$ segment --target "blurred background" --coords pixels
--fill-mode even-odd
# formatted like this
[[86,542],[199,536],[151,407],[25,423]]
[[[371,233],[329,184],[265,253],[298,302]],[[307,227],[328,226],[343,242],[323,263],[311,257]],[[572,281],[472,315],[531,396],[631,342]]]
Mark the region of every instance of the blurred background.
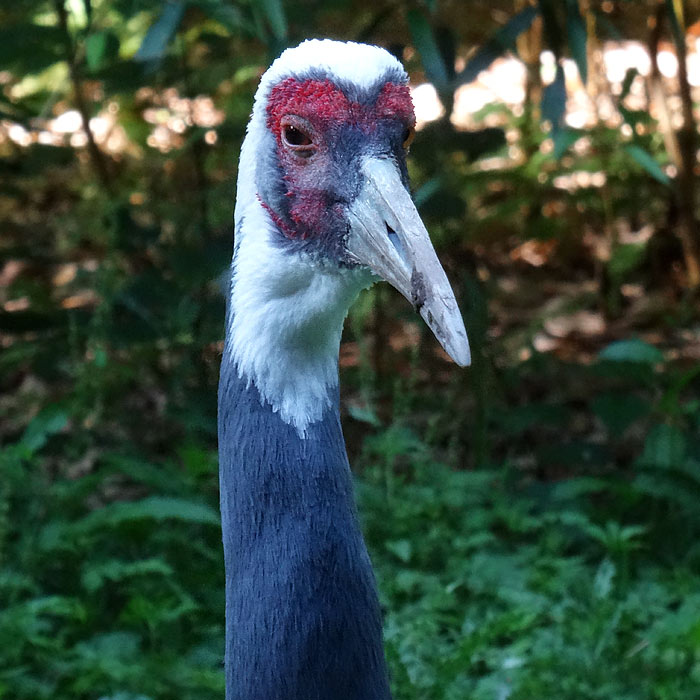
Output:
[[384,284],[362,295],[348,318],[340,357],[343,419],[365,529],[381,588],[387,651],[397,700],[689,699],[700,697],[700,266],[697,195],[700,79],[700,1],[678,0],[18,0],[0,6],[0,698],[8,700],[204,700],[223,697],[223,572],[218,513],[215,398],[224,314],[222,285],[232,251],[231,225],[238,153],[259,76],[284,47],[321,35],[381,44],[397,55],[409,70],[419,126],[409,163],[417,203],[457,293],[473,346],[473,368],[456,369],[403,299]]

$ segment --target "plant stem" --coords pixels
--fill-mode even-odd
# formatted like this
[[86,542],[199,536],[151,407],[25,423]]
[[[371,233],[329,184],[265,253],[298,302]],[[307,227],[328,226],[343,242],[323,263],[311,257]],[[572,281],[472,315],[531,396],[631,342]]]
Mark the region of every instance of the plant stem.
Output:
[[673,129],[666,97],[663,89],[658,61],[658,46],[664,21],[667,17],[668,7],[665,0],[659,0],[649,41],[649,52],[652,59],[652,68],[650,78],[650,91],[658,111],[659,128],[663,136],[667,151],[678,171],[676,196],[678,205],[679,215],[678,235],[681,242],[686,270],[688,287],[696,290],[700,285],[700,255],[697,249],[697,222],[695,218],[695,187],[693,170],[695,162],[695,126],[692,111],[692,101],[687,73],[685,35],[682,31],[678,37],[673,31],[678,56],[679,70],[679,81],[684,121],[683,129],[678,133]]
[[68,13],[66,9],[64,0],[54,0],[54,5],[58,18],[60,28],[63,34],[66,51],[66,60],[68,64],[70,77],[73,87],[75,105],[81,117],[83,129],[87,139],[88,151],[95,170],[100,181],[106,190],[111,191],[111,179],[108,167],[104,155],[97,145],[89,124],[89,112],[87,102],[83,90],[77,56],[68,25]]

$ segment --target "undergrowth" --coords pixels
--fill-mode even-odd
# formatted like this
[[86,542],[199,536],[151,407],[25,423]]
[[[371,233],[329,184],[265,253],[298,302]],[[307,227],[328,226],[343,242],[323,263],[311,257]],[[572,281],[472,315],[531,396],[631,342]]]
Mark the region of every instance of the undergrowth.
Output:
[[[638,699],[688,700],[700,686],[700,550],[696,545],[700,486],[699,403],[683,394],[689,375],[658,364],[652,347],[633,341],[609,347],[591,373],[600,377],[615,372],[618,395],[627,403],[632,395],[655,397],[647,411],[621,429],[615,406],[597,410],[608,420],[610,451],[643,424],[645,436],[627,470],[606,473],[606,464],[545,482],[512,461],[466,470],[439,461],[446,451],[420,438],[411,404],[431,399],[397,390],[399,410],[391,423],[371,429],[358,460],[360,509],[379,581],[385,616],[386,645],[396,699]],[[176,457],[149,461],[124,449],[102,451],[88,470],[75,461],[80,431],[72,432],[66,407],[56,406],[39,413],[16,442],[3,450],[0,516],[0,698],[16,700],[220,698],[223,692],[223,572],[217,509],[216,458],[211,447],[190,443],[174,450]],[[515,435],[528,427],[514,408],[496,418]]]

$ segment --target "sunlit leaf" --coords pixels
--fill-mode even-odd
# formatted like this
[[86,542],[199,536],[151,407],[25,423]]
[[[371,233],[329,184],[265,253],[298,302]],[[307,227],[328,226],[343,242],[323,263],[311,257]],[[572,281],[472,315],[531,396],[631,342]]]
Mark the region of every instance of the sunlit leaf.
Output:
[[129,578],[148,575],[171,576],[174,570],[163,560],[158,558],[150,558],[136,561],[125,561],[114,559],[87,566],[84,570],[82,576],[82,584],[88,593],[93,593],[103,587],[106,582],[119,582]]
[[412,546],[410,541],[406,539],[387,541],[385,545],[387,550],[393,554],[404,563],[408,563],[410,561],[412,553]]
[[600,565],[596,573],[593,584],[594,592],[597,598],[607,598],[613,587],[613,581],[616,574],[616,568],[614,564],[610,559],[606,558]]
[[367,405],[359,405],[354,403],[348,404],[348,412],[351,417],[356,420],[377,427],[381,426],[381,422],[373,408]]

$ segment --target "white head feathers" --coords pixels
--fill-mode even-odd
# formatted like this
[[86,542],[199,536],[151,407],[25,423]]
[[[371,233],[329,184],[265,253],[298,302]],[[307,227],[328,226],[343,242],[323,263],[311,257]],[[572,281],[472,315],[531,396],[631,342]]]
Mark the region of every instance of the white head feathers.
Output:
[[290,256],[273,241],[279,235],[268,213],[259,202],[256,183],[256,164],[266,133],[266,106],[270,90],[283,79],[312,70],[323,73],[333,82],[351,83],[362,89],[369,88],[388,71],[403,71],[401,64],[384,49],[362,44],[324,40],[310,40],[283,52],[263,76],[256,93],[253,111],[241,153],[235,214],[236,250],[233,263],[230,323],[227,333],[226,350],[235,363],[240,376],[257,387],[263,400],[268,402],[284,421],[294,426],[302,436],[309,425],[319,420],[330,405],[332,391],[337,383],[337,362],[342,325],[348,309],[360,289],[372,280],[366,271],[326,266],[299,255]]

